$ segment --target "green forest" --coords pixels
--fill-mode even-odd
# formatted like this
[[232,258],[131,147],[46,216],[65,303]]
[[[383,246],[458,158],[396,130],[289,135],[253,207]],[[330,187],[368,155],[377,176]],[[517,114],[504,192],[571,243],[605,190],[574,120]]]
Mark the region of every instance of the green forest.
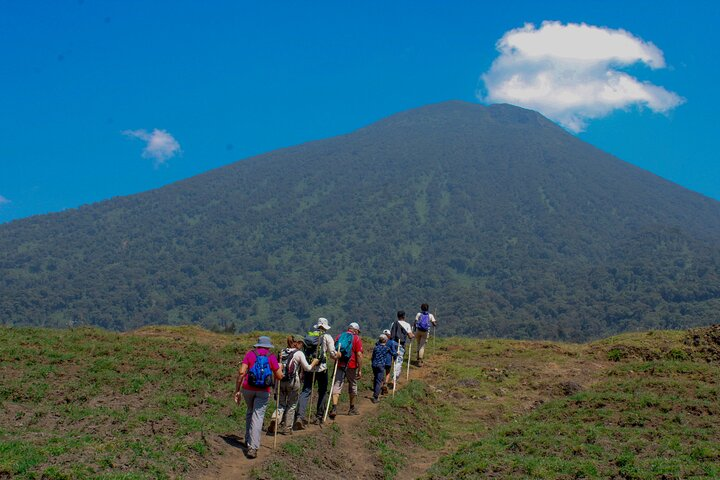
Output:
[[448,102],[398,114],[350,134],[270,152],[153,191],[0,225],[0,324],[66,327],[89,324],[122,331],[149,324],[197,324],[224,331],[304,331],[319,316],[328,317],[335,328],[356,320],[366,330],[388,326],[398,308],[413,314],[427,301],[439,319],[438,335],[585,340],[638,329],[677,329],[717,322],[720,309],[720,204],[621,161],[577,139],[535,112],[505,105],[485,106]]

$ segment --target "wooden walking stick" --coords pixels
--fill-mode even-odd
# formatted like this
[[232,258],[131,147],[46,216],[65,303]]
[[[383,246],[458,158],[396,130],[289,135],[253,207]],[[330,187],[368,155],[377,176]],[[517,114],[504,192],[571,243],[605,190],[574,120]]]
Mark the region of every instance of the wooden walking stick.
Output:
[[395,360],[393,363],[393,384],[392,395],[394,398],[395,394],[397,381],[396,371],[397,369],[397,363]]
[[409,381],[410,366],[412,349],[412,339],[409,347],[408,350],[408,358],[406,376],[406,381]]
[[336,359],[335,363],[333,375],[332,377],[332,381],[330,385],[330,390],[323,419],[324,423],[327,419],[331,402],[332,402],[332,398],[334,386],[334,382],[336,378],[336,375],[339,361],[337,360]]
[[311,388],[311,393],[308,406],[307,406],[305,414],[306,416],[308,411],[312,412],[313,408],[313,399],[314,391],[315,377],[316,373],[313,369]]
[[276,447],[277,441],[277,433],[278,425],[282,419],[278,418],[279,406],[279,380],[276,380],[275,387],[276,385],[276,408],[274,416],[275,416],[274,432],[273,451]]

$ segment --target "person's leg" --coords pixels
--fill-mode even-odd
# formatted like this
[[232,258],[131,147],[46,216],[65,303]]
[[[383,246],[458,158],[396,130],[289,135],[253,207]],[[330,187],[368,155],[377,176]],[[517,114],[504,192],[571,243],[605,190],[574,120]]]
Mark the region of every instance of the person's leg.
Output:
[[375,400],[379,399],[382,387],[385,374],[385,371],[383,367],[373,367],[374,381],[373,395],[373,399]]
[[250,419],[250,426],[248,434],[248,456],[253,456],[260,447],[260,441],[264,416],[268,403],[270,394],[267,392],[259,392],[243,390],[243,395],[248,406],[248,410]]
[[[302,388],[302,385],[298,379],[297,381],[292,383],[288,391],[286,417],[287,419],[285,425],[285,432],[292,432],[293,426],[292,419],[294,418],[299,396]],[[298,422],[301,424],[303,422]]]
[[356,404],[357,390],[357,368],[348,368],[346,374],[348,385],[349,401],[350,405],[349,412],[350,415],[355,415],[359,414]]
[[[309,401],[311,397],[312,387],[313,389],[312,379],[313,375],[312,372],[306,372],[303,378],[302,390],[299,397],[298,406],[295,421],[303,421],[307,418],[306,413]],[[318,376],[317,372],[315,375]]]
[[339,397],[343,387],[346,374],[349,369],[345,368],[338,368],[335,377],[335,381],[332,387],[332,405],[331,410],[329,414],[330,418],[335,418],[337,405],[339,401]]
[[425,348],[427,341],[428,333],[418,330],[416,334],[418,345],[418,350],[417,359],[419,364],[421,364],[423,360]]
[[[282,425],[284,423],[286,425],[291,424],[291,420],[286,414],[288,413],[290,390],[290,382],[279,381],[280,387],[279,404],[277,409],[273,416],[273,420],[280,422],[278,426]],[[268,430],[268,434],[275,433]]]
[[329,378],[327,369],[323,372],[319,372],[315,374],[316,378],[318,394],[318,399],[316,413],[316,418],[322,419],[324,415],[325,407],[325,403],[327,400],[328,388],[328,384]]
[[393,383],[397,382],[400,376],[402,368],[404,357],[405,349],[403,345],[398,346],[398,352],[397,357],[395,363],[395,372],[393,380]]
[[384,368],[384,373],[382,381],[381,389],[381,393],[384,395],[388,393],[388,385],[390,378],[390,373],[392,368],[391,366],[387,366],[385,367]]
[[252,417],[254,406],[254,398],[255,400],[254,392],[242,389],[244,390],[241,390],[243,398],[246,404],[245,427],[245,442],[247,448],[250,444],[250,434],[252,423]]

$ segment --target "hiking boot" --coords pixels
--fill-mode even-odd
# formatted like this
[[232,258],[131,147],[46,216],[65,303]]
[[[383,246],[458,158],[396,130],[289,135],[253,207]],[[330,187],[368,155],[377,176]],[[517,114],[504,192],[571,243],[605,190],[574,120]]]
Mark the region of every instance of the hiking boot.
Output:
[[417,367],[422,367],[423,365],[423,360],[421,359],[420,358],[417,362]]
[[360,413],[356,406],[352,405],[354,406],[351,406],[348,412],[348,415],[359,415]]
[[274,419],[272,419],[269,424],[267,428],[267,435],[274,435],[275,433],[276,420]]
[[311,423],[314,425],[321,425],[325,422],[323,422],[323,417],[314,417]]
[[304,419],[300,418],[295,421],[292,429],[296,430],[297,431],[304,430],[305,428],[306,422]]
[[380,402],[379,398],[375,397],[374,397],[371,399],[372,403],[376,404]]
[[247,458],[251,459],[255,459],[257,456],[257,450],[253,448],[249,448],[246,454]]
[[333,405],[328,415],[330,419],[335,419],[335,418],[337,414],[337,406],[335,405]]
[[285,427],[279,433],[283,434],[284,435],[292,435],[293,433],[293,428],[289,427]]
[[381,388],[381,394],[383,395],[387,395],[389,390],[388,391],[388,386],[383,385]]

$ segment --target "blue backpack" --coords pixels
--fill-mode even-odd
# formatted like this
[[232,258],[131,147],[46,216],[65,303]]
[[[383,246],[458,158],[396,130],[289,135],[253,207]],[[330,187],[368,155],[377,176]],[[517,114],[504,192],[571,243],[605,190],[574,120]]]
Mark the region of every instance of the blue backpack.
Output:
[[430,316],[429,312],[422,312],[421,315],[416,324],[416,328],[420,331],[426,332],[429,331],[431,325]]
[[346,363],[350,360],[352,353],[352,349],[354,336],[351,332],[345,332],[340,335],[336,344],[336,349],[341,355],[340,361]]
[[256,359],[254,363],[248,372],[248,384],[254,387],[268,387],[273,385],[272,373],[267,355],[261,355],[256,351],[254,351]]

